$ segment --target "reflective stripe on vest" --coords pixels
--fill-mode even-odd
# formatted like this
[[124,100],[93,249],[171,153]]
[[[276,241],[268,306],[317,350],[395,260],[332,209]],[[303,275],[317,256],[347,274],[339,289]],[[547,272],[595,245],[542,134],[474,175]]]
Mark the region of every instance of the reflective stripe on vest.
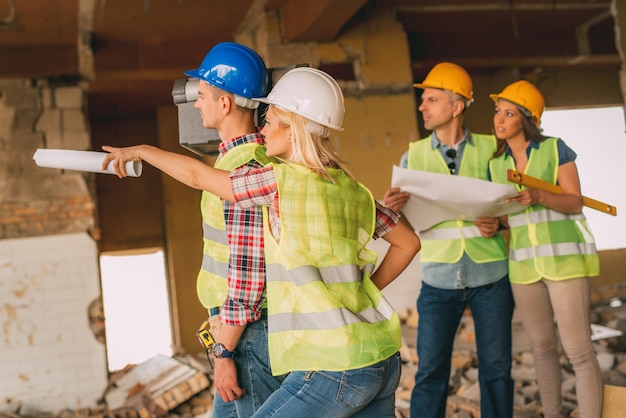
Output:
[[[298,286],[304,285],[311,282],[321,281],[326,284],[334,284],[351,281],[361,282],[361,272],[357,265],[341,265],[343,266],[322,267],[318,268],[311,266],[303,266],[291,270],[290,280]],[[285,276],[284,267],[278,264],[273,264],[267,267],[268,276],[273,277],[281,277]],[[371,274],[375,267],[371,264],[367,264],[362,272]]]
[[[230,254],[222,201],[219,197],[203,190],[201,202],[201,209],[203,224],[203,253],[202,266],[198,274],[196,285],[197,294],[200,301],[207,309],[221,306],[228,295],[228,281]],[[265,155],[265,147],[255,142],[251,142],[236,146],[216,161],[215,167],[229,171],[241,166],[253,160],[265,165],[271,160]]]
[[592,255],[596,253],[596,248],[595,244],[587,243],[578,244],[574,243],[562,243],[560,244],[549,244],[515,250],[511,250],[509,256],[511,261],[521,262],[536,257],[550,257],[574,255],[582,254],[585,255]]
[[[593,236],[588,227],[584,214],[566,214],[554,211],[541,205],[533,205],[520,212],[508,215],[511,235],[509,254],[509,276],[512,283],[519,284],[531,284],[543,278],[554,280],[563,280],[571,278],[595,276],[599,274],[599,260]],[[557,182],[559,156],[556,138],[549,138],[540,143],[539,148],[531,148],[525,174],[556,184]],[[490,170],[494,182],[509,184],[507,177],[507,169],[515,169],[514,159],[510,156],[502,155],[490,162]],[[526,187],[516,185],[517,190],[522,190]]]
[[514,215],[510,215],[508,222],[510,227],[513,228],[523,226],[529,223],[535,224],[537,223],[567,220],[585,220],[585,216],[582,214],[565,214],[551,210],[538,210],[527,213],[525,212],[520,212]]
[[[360,322],[375,323],[390,320],[395,312],[393,306],[383,297],[375,307],[370,307],[358,312],[353,312],[344,307],[321,312],[300,313],[292,312],[285,312],[273,315],[268,327],[270,332],[275,332],[305,330],[322,330],[330,328],[335,328]],[[299,286],[320,281],[327,285],[349,282],[358,283],[362,281],[363,273],[353,265],[333,267],[328,267],[317,269],[311,266],[305,266],[288,271],[279,265],[273,265],[272,269],[268,271],[268,277],[280,277],[284,280],[290,281]],[[374,268],[373,264],[368,264],[365,270],[371,272]]]
[[452,228],[445,227],[439,228],[435,228],[421,232],[419,237],[423,240],[448,240],[459,239],[459,235],[465,238],[471,238],[482,237],[478,228],[474,225],[469,225],[465,224],[460,228],[456,227]]
[[[481,263],[506,260],[506,247],[503,237],[499,234],[491,238],[486,238],[481,235],[479,230],[472,222],[459,220],[451,220],[442,222],[419,234],[422,241],[422,248],[420,252],[420,262],[454,263],[458,261],[465,251],[474,262]],[[495,138],[491,135],[472,134],[472,144],[468,141],[465,146],[462,159],[459,165],[458,175],[461,176],[487,180],[487,167],[496,145]],[[431,146],[430,136],[409,144],[408,168],[418,170],[450,175],[449,170],[439,150]]]
[[223,230],[219,230],[212,227],[206,223],[203,223],[203,236],[208,239],[222,245],[228,245],[228,240],[226,234],[224,234]]
[[217,276],[222,277],[227,277],[229,269],[229,264],[221,262],[212,257],[207,255],[203,257],[202,264],[202,269],[210,272],[214,272]]
[[336,183],[328,182],[301,165],[277,164],[274,169],[278,187],[281,232],[279,244],[271,235],[268,225],[268,211],[264,211],[267,271],[268,333],[270,360],[273,374],[278,375],[293,371],[317,370],[338,371],[355,369],[374,364],[393,355],[401,346],[400,324],[397,313],[370,279],[377,257],[365,247],[375,229],[375,202],[369,190],[347,176],[340,170],[329,170]]

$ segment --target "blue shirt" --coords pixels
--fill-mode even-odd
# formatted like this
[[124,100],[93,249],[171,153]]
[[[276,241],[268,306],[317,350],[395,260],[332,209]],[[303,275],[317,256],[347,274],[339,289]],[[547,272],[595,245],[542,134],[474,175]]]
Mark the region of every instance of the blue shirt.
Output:
[[[557,141],[557,150],[559,158],[559,166],[576,160],[577,156],[576,152],[565,143],[562,139],[558,138]],[[529,143],[526,149],[526,153],[527,157],[530,157],[530,153],[532,149],[538,149],[541,143],[533,142],[529,142]],[[507,144],[504,153],[504,157],[505,159],[510,157],[513,158],[511,151]],[[488,179],[492,180],[491,173],[489,170],[488,175]]]
[[[438,288],[451,290],[469,288],[474,288],[491,284],[505,277],[508,272],[508,260],[501,260],[493,262],[483,263],[475,263],[465,251],[460,260],[455,263],[430,263],[420,262],[422,280],[429,285]],[[458,165],[462,159],[465,146],[468,143],[472,143],[471,133],[465,128],[465,138],[457,144],[457,155],[454,160]],[[431,144],[433,149],[438,148],[447,164],[453,160],[445,155],[449,147],[438,140],[434,131],[431,133]],[[400,166],[404,168],[408,168],[408,151],[401,156]],[[489,169],[485,167],[486,172]]]

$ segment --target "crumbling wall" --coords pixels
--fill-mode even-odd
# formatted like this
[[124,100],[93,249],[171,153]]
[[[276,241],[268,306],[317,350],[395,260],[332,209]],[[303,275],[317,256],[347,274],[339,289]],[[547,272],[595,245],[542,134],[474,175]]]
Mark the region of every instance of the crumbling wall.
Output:
[[83,89],[77,85],[52,86],[45,80],[0,80],[0,352],[2,356],[0,371],[0,402],[21,404],[20,413],[31,414],[95,404],[107,383],[107,370],[105,348],[96,338],[90,328],[88,307],[91,301],[99,297],[100,291],[97,245],[92,236],[95,224],[95,206],[89,176],[81,173],[36,167],[32,158],[37,148],[89,149],[90,136],[83,108]]

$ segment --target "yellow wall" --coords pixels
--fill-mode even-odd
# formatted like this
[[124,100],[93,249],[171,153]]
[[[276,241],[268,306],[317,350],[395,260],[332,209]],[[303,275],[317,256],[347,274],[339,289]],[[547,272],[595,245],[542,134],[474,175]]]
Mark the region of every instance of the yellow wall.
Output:
[[411,140],[418,139],[416,106],[407,38],[401,27],[390,13],[372,16],[343,34],[331,45],[319,45],[318,54],[320,62],[340,62],[342,57],[337,54],[337,46],[346,53],[342,60],[352,61],[357,81],[341,83],[346,98],[346,113],[343,132],[333,134],[332,139],[338,148],[341,157],[348,162],[353,175],[371,189],[376,198],[381,198],[390,185],[392,166],[397,163]]
[[[196,290],[196,279],[201,266],[203,250],[202,231],[202,222],[200,210],[201,192],[185,185],[162,173],[164,220],[163,228],[166,239],[165,243],[170,294],[173,316],[174,343],[189,353],[195,353],[202,350],[195,333],[207,316],[207,312],[198,300]],[[167,151],[192,154],[182,149],[178,139],[178,115],[176,106],[158,108],[159,146]]]
[[349,98],[346,103],[347,113],[345,124],[345,131],[333,137],[338,146],[341,157],[349,162],[349,168],[357,179],[369,187],[376,198],[381,198],[386,190],[390,187],[392,166],[398,164],[401,156],[407,149],[410,141],[418,138],[413,95],[395,95],[390,97],[376,96],[366,97],[361,99]]

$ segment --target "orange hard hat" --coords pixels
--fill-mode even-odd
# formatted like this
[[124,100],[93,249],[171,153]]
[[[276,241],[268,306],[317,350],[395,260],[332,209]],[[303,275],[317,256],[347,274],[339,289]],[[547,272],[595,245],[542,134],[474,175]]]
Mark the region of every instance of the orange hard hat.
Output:
[[510,84],[503,89],[499,94],[490,94],[490,98],[495,102],[500,99],[506,100],[525,109],[530,112],[534,119],[535,126],[539,126],[541,121],[541,117],[545,107],[545,101],[543,96],[539,90],[531,83],[525,80],[521,80]]
[[426,88],[432,88],[448,90],[460,95],[473,102],[473,86],[471,78],[465,69],[458,65],[450,62],[441,62],[433,67],[427,75],[423,82],[414,84],[414,87],[423,89]]

